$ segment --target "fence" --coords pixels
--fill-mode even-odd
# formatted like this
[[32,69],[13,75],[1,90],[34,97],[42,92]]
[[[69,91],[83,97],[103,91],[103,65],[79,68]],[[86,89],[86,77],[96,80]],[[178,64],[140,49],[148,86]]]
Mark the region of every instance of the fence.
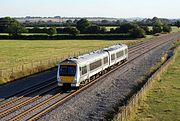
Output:
[[[0,84],[6,83],[19,78],[23,77],[40,72],[57,66],[58,62],[60,62],[64,60],[65,59],[72,57],[77,56],[94,51],[102,48],[95,48],[97,49],[86,50],[79,52],[69,54],[66,56],[57,58],[53,58],[44,60],[37,61],[30,63],[25,64],[16,66],[9,68],[4,69],[0,69]],[[118,43],[113,43],[112,41],[111,45],[116,44],[120,44]]]
[[12,67],[4,69],[1,69],[0,72],[0,84],[2,84],[10,81],[13,80],[23,77],[33,74],[49,69],[57,66],[58,62],[62,61],[67,58],[74,56],[77,56],[94,50],[88,50],[90,51],[86,51],[75,53],[69,54],[66,56],[58,58],[55,58],[43,60],[37,61],[30,63],[25,64]]
[[8,82],[12,80],[13,80],[26,76],[42,71],[53,67],[57,64],[57,60],[59,60],[60,62],[61,59],[56,58],[54,59],[43,60],[25,64],[16,66],[10,68],[2,69],[0,71],[0,80],[1,84],[4,83]]
[[140,100],[151,87],[153,83],[157,77],[158,76],[164,72],[167,68],[175,59],[175,54],[177,53],[177,49],[175,49],[173,56],[168,59],[157,71],[153,74],[143,86],[140,91],[139,91],[131,97],[131,98],[128,102],[126,106],[122,107],[120,112],[116,115],[115,120],[122,121],[126,120],[128,116],[132,113],[134,107],[136,107],[139,103]]

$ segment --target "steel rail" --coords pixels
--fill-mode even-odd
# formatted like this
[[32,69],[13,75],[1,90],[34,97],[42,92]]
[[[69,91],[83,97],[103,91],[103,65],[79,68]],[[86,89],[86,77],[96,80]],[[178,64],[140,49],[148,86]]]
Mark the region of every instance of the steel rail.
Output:
[[58,87],[56,85],[47,90],[45,90],[38,95],[35,96],[29,99],[24,101],[25,102],[20,102],[20,103],[14,106],[9,108],[10,109],[3,110],[5,111],[0,112],[0,118],[1,118],[13,111],[25,105],[26,105],[31,102],[40,98],[41,98],[41,96],[49,92],[50,91],[54,90]]

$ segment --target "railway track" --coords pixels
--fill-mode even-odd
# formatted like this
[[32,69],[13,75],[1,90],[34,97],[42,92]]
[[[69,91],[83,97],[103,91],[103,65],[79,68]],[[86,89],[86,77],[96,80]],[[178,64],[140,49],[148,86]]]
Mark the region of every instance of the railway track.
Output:
[[[54,83],[57,81],[53,81],[53,82],[51,81],[56,79],[56,76],[55,76],[51,78],[46,80],[47,81],[43,81],[43,82],[27,88],[22,90],[21,91],[14,94],[10,96],[9,96],[3,100],[8,100],[8,99],[11,101],[6,101],[1,103],[0,108],[2,108],[8,105],[13,103],[14,102],[19,100],[26,96],[35,92],[42,88],[43,88],[43,84],[45,86],[47,86],[52,83]],[[135,50],[136,49],[132,49],[135,51],[138,49],[139,49],[140,46],[144,46],[144,43],[139,43],[141,44],[137,47],[137,46],[132,47],[135,48],[137,49]],[[13,97],[17,97],[15,98],[10,100],[10,98],[11,98]],[[148,42],[150,42],[149,40]]]
[[[25,116],[31,112],[41,107],[45,104],[49,103],[52,100],[55,100],[54,102],[47,106],[42,110],[32,115],[30,115],[32,116],[26,119],[31,120],[35,120],[42,115],[46,113],[50,110],[58,105],[59,105],[68,100],[75,95],[79,93],[95,83],[109,74],[120,68],[126,64],[137,58],[142,55],[155,48],[161,45],[167,43],[169,39],[165,41],[162,40],[158,42],[153,41],[149,41],[145,42],[144,43],[137,46],[130,48],[129,53],[130,56],[134,56],[133,58],[117,67],[96,79],[92,81],[78,90],[74,90],[71,92],[65,95],[61,92],[59,92],[54,95],[53,95],[47,99],[39,103],[35,106],[26,110],[11,118],[9,118],[13,121],[13,120],[17,120]],[[51,90],[46,90],[48,91],[45,91],[39,95],[38,95],[23,102],[22,102],[23,104],[20,103],[20,105],[16,105],[10,108],[7,108],[7,110],[2,110],[4,111],[0,112],[0,117],[2,116],[4,120],[6,116],[6,114],[13,113],[13,111],[18,109],[20,107],[30,103],[31,102],[42,97],[40,96],[44,94],[49,91]],[[12,103],[19,100],[19,99],[15,99],[13,102],[9,102],[2,105],[1,104],[1,109],[3,106],[3,108],[7,106],[9,107]],[[20,99],[21,99],[29,94],[27,92],[27,94],[25,93]],[[63,96],[60,100],[56,100],[54,99],[58,98],[62,96],[63,94]],[[44,89],[46,87],[49,85],[45,86],[44,85]],[[143,51],[143,53],[139,53]],[[43,88],[43,87],[39,87],[42,88]],[[56,88],[55,86],[54,88]]]
[[[45,85],[47,85],[51,83],[53,79],[54,81],[56,78],[56,76],[55,76],[53,77],[52,77],[42,82],[35,85],[29,87],[22,90],[7,97],[2,101],[1,102],[0,108],[2,108],[7,105],[12,103],[24,97],[25,96],[26,96],[34,92],[39,88]],[[10,99],[14,97],[18,97],[19,98]],[[8,100],[11,99],[10,101],[5,101]],[[55,80],[54,82],[56,82]]]
[[[28,88],[21,91],[12,95],[12,97],[17,97],[15,98],[14,98],[11,100],[5,102],[0,105],[0,107],[1,109],[5,107],[10,105],[15,102],[18,101],[24,97],[25,97],[34,93],[46,87],[56,83],[56,77],[52,77],[54,78],[51,78],[41,83]],[[6,99],[12,98],[10,97]]]
[[[23,106],[31,102],[40,98],[41,98],[42,95],[45,94],[50,91],[55,89],[56,87],[57,89],[57,85],[54,83],[49,83],[51,84],[41,87],[41,89],[44,88],[46,88],[37,95],[33,97],[23,101],[19,101],[16,105],[12,104],[12,103],[7,106],[7,107],[1,110],[0,115],[1,118],[5,115],[13,111],[14,110],[15,110],[21,107],[22,106]],[[38,90],[40,90],[39,88]],[[48,87],[49,86],[51,87]],[[14,103],[14,100],[13,101]]]
[[[129,63],[137,58],[142,55],[155,48],[163,44],[164,44],[166,43],[162,43],[158,45],[153,47],[152,48],[147,50],[140,54],[139,54],[128,61],[119,66],[108,72],[102,76],[101,76],[98,78],[92,81],[78,90],[71,93],[61,100],[60,100],[41,111],[37,114],[34,115],[30,118],[27,120],[32,121],[38,119],[39,117],[45,114],[52,109],[59,105],[60,105],[66,101],[73,97],[81,92],[94,84],[98,81],[106,76],[107,76],[111,73],[122,67],[126,64]],[[17,119],[21,117],[22,116],[19,116],[14,118],[10,121],[18,120]]]

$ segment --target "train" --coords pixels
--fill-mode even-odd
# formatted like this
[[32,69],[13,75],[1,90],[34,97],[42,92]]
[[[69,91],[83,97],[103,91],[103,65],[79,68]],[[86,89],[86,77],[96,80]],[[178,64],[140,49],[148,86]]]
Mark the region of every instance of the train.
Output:
[[101,75],[105,73],[115,66],[128,60],[128,46],[124,44],[118,44],[109,47],[86,54],[80,56],[67,59],[63,61],[58,64],[57,74],[57,78],[58,86],[65,87],[79,87],[87,83]]

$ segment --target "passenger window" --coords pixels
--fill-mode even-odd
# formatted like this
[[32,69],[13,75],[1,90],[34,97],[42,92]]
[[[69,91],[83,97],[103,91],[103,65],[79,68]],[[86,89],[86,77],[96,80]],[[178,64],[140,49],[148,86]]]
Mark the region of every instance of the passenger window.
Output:
[[111,56],[111,60],[115,60],[115,54],[112,54]]
[[118,58],[124,55],[124,52],[122,51],[120,51],[116,53],[117,58]]
[[125,48],[125,54],[129,53],[128,52],[127,48],[126,50]]
[[101,66],[102,66],[102,60],[97,60],[99,61],[96,61],[90,64],[90,71],[91,71]]
[[83,66],[85,67],[82,67],[82,73],[81,74],[83,75],[87,73],[87,66]]
[[105,57],[104,60],[104,64],[108,63],[108,57]]

